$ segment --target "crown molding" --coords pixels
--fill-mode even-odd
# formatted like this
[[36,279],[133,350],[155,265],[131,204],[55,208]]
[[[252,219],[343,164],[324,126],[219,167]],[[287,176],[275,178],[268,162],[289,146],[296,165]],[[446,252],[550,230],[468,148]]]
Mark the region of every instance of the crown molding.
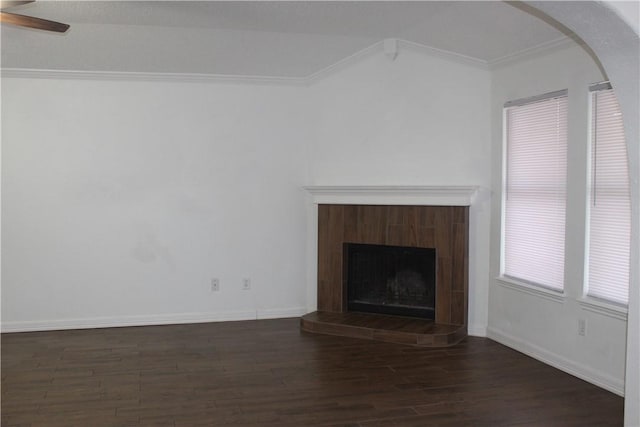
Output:
[[[148,72],[63,70],[16,68],[0,68],[0,77],[5,78],[66,79],[91,80],[132,81],[163,82],[196,83],[218,83],[297,86],[309,86],[374,54],[382,53],[384,48],[384,40],[381,40],[316,72],[307,76],[293,77],[211,74],[203,73],[170,73]],[[494,60],[488,61],[435,48],[415,42],[401,39],[396,39],[399,48],[408,50],[485,70],[491,70],[560,50],[585,43],[568,37],[563,37]]]
[[[384,39],[354,53],[322,69],[307,76],[297,77],[253,76],[212,74],[200,73],[167,73],[115,71],[52,70],[19,68],[4,68],[0,70],[0,77],[5,78],[67,79],[90,80],[133,81],[195,83],[225,83],[273,85],[309,86],[368,57],[383,52]],[[485,61],[401,39],[396,39],[400,48],[408,49],[422,54],[477,67],[487,70],[489,67]]]
[[305,78],[307,85],[311,85],[333,74],[377,53],[382,52],[384,41],[381,40],[353,54],[342,59],[337,62],[326,67],[310,75]]
[[307,85],[307,78],[303,77],[246,76],[238,75],[205,74],[195,73],[158,73],[142,72],[63,70],[50,70],[15,68],[2,68],[0,72],[1,78],[17,78],[90,80],[132,81],[194,83],[227,83],[269,85],[284,85],[303,86]]
[[493,69],[502,67],[526,60],[531,59],[557,51],[569,48],[578,45],[584,45],[584,42],[578,41],[564,35],[563,37],[546,42],[533,47],[522,50],[487,62],[488,68]]
[[420,43],[400,39],[398,42],[400,47],[418,52],[429,56],[441,58],[442,59],[475,67],[485,70],[489,70],[488,62],[477,58],[431,47]]
[[307,84],[311,85],[349,66],[377,53],[384,52],[384,48],[385,40],[396,40],[398,49],[405,49],[420,53],[428,56],[435,57],[454,62],[472,66],[486,70],[489,69],[488,63],[482,60],[448,51],[434,48],[419,43],[401,39],[386,39],[375,43],[325,68],[306,77]]

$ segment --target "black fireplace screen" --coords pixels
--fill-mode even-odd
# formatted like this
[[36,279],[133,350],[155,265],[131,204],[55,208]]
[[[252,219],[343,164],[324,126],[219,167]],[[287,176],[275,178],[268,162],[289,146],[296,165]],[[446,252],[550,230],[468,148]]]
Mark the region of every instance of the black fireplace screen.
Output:
[[347,290],[348,311],[356,311],[399,315],[435,319],[436,249],[379,245],[345,243]]

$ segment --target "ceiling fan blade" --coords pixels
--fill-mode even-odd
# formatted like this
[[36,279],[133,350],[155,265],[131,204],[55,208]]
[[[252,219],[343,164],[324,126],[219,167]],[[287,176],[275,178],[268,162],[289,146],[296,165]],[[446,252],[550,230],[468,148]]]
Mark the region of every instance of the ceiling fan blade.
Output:
[[67,24],[51,21],[39,18],[5,12],[0,12],[0,22],[6,23],[14,25],[38,29],[63,33],[67,31],[70,26]]
[[0,2],[0,8],[3,9],[22,5],[35,2],[35,0],[14,1],[8,0],[3,0],[1,1]]

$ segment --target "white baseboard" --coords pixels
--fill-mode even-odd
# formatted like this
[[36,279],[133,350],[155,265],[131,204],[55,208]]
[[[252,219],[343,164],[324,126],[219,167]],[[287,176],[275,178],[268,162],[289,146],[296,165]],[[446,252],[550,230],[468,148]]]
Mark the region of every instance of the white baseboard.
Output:
[[487,329],[486,325],[482,326],[476,325],[468,325],[467,332],[469,336],[480,337],[487,337]]
[[616,394],[620,396],[624,396],[624,380],[616,378],[593,369],[585,365],[581,364],[549,351],[536,345],[529,343],[498,330],[490,327],[487,330],[487,337],[495,341],[512,348],[531,357],[597,386]]
[[259,309],[257,312],[257,319],[273,319],[284,318],[299,317],[307,313],[306,308],[302,307],[293,307],[295,308],[279,309]]
[[103,317],[76,319],[67,319],[28,321],[14,321],[2,322],[0,330],[3,333],[75,329],[109,328],[114,327],[143,326],[177,324],[234,321],[296,317],[306,313],[305,307],[295,307],[294,308],[270,309],[218,312],[162,314],[156,315],[135,315],[116,317]]

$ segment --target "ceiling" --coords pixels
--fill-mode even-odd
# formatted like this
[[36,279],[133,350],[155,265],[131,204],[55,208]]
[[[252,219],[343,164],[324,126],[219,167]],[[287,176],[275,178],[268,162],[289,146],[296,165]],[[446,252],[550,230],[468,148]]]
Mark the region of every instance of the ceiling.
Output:
[[11,12],[39,17],[71,24],[71,29],[64,35],[2,25],[2,67],[57,70],[187,73],[284,77],[307,77],[386,38],[397,38],[490,63],[563,39],[569,32],[548,20],[541,19],[528,12],[526,6],[499,1],[351,2],[307,1],[292,2],[250,1],[224,2],[194,1],[42,1],[13,8]]

